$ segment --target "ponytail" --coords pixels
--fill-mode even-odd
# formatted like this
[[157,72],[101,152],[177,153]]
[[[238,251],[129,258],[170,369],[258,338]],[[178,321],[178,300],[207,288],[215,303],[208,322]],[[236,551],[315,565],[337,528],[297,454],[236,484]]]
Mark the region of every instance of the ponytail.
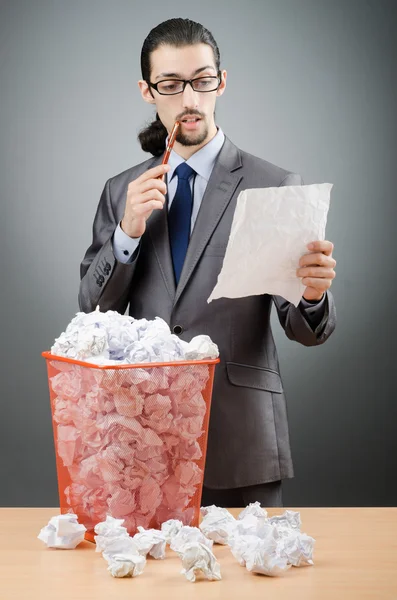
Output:
[[156,114],[156,119],[149,125],[142,130],[138,135],[138,139],[141,145],[143,151],[148,152],[155,156],[161,156],[165,150],[165,144],[168,133],[166,128],[161,121],[157,113]]

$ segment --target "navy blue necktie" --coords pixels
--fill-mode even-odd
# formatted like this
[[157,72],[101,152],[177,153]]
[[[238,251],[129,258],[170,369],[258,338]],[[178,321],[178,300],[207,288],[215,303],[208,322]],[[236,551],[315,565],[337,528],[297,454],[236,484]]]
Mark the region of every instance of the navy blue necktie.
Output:
[[178,284],[186,254],[189,242],[191,225],[192,203],[192,195],[189,183],[189,179],[195,172],[190,166],[185,163],[181,163],[175,170],[178,180],[177,189],[170,208],[168,216],[168,223],[171,251],[176,283]]

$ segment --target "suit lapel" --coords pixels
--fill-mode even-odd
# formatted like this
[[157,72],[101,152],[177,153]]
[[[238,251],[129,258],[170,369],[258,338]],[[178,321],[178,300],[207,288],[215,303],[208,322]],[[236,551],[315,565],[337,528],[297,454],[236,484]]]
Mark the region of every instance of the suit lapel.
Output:
[[[162,210],[154,210],[147,222],[147,230],[150,236],[158,263],[171,300],[174,300],[176,290],[169,238],[167,211],[168,198],[166,204]],[[162,156],[156,158],[150,168],[154,167],[161,163]]]
[[[175,306],[188,282],[206,246],[242,178],[241,172],[238,172],[242,165],[239,149],[226,137],[224,144],[217,159],[208,183],[190,240],[180,279],[176,291],[174,302]],[[170,267],[173,277],[172,262],[168,239],[168,226],[166,230]]]

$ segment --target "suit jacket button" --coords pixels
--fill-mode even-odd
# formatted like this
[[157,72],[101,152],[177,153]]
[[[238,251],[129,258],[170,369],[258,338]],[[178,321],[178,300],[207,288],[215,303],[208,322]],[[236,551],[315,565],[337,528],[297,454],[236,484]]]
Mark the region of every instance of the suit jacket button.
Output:
[[177,335],[181,334],[183,331],[183,327],[179,325],[175,325],[173,328],[173,333]]

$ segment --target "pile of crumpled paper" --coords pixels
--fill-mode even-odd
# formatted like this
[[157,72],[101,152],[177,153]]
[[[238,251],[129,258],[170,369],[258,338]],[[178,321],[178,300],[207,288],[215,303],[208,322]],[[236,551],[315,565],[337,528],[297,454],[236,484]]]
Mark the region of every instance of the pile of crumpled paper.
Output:
[[[268,518],[266,510],[257,502],[247,506],[235,519],[227,509],[214,506],[203,507],[201,511],[203,518],[199,528],[186,526],[180,521],[174,519],[164,522],[159,530],[139,527],[139,531],[131,538],[123,524],[123,519],[117,519],[107,516],[106,521],[99,523],[95,526],[96,552],[101,552],[108,565],[109,572],[115,577],[135,577],[142,573],[146,565],[148,555],[156,559],[164,559],[166,555],[166,545],[180,556],[182,563],[182,573],[188,581],[195,582],[197,576],[211,580],[221,580],[220,565],[212,551],[213,543],[228,545],[239,563],[251,572],[271,576],[283,575],[291,566],[298,567],[313,565],[313,552],[315,540],[301,531],[300,513],[287,510],[281,515]],[[76,535],[82,534],[74,514],[68,516],[74,519],[74,525],[69,525],[69,535],[61,539],[53,537],[54,525],[58,519],[67,519],[67,514],[51,519],[48,526],[42,529],[38,537],[50,547],[65,548],[72,548],[76,546]]]
[[199,527],[205,535],[217,543],[229,545],[233,554],[240,564],[252,572],[272,576],[281,575],[292,566],[297,567],[313,565],[313,551],[315,539],[301,532],[300,513],[286,510],[281,516],[268,517],[267,511],[257,502],[249,505],[235,519],[227,509],[214,506],[201,508],[203,519]]
[[188,343],[171,333],[169,326],[163,319],[157,317],[153,320],[138,319],[112,311],[101,312],[98,306],[95,311],[88,313],[77,313],[60,337],[56,339],[51,349],[51,354],[102,365],[162,362],[186,360],[216,359],[219,355],[218,348],[207,335],[196,336]]

